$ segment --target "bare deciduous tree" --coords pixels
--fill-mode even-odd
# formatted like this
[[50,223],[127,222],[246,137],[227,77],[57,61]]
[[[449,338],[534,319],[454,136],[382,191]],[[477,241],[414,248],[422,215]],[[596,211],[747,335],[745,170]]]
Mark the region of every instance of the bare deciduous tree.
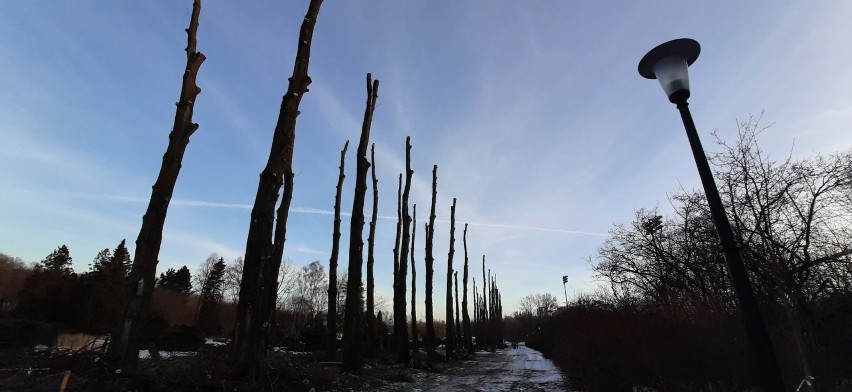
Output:
[[343,183],[345,178],[344,166],[345,168],[345,156],[349,142],[347,139],[340,154],[339,174],[336,189],[334,209],[333,234],[332,244],[329,267],[328,303],[327,320],[326,326],[327,330],[326,339],[326,359],[333,360],[335,355],[337,343],[337,299],[338,295],[337,286],[337,271],[339,252],[340,228],[341,222],[340,213]]
[[448,359],[454,357],[455,339],[453,308],[453,270],[455,219],[456,200],[454,197],[451,208],[450,233],[446,282],[446,355]]
[[[242,281],[231,353],[229,358],[232,375],[239,377],[256,378],[259,365],[265,356],[276,303],[278,272],[283,255],[289,209],[293,193],[293,168],[292,164],[295,141],[296,118],[299,114],[298,107],[311,82],[308,71],[313,32],[322,0],[311,0],[309,7],[300,29],[297,52],[293,71],[287,91],[283,98],[273,137],[269,159],[260,176],[256,197],[251,215],[244,262],[244,275]],[[276,207],[283,186],[283,193],[277,212]]]
[[425,281],[426,296],[425,300],[426,312],[425,316],[426,320],[426,332],[427,332],[425,345],[428,353],[434,353],[436,345],[436,338],[433,314],[433,267],[434,263],[433,250],[434,225],[436,216],[437,182],[437,165],[434,164],[432,174],[432,191],[431,206],[427,234],[426,240],[425,257],[425,266],[426,270]]
[[172,130],[169,135],[169,141],[158,176],[155,182],[136,242],[134,260],[122,300],[121,313],[112,329],[113,339],[109,347],[109,355],[112,360],[125,366],[134,367],[138,360],[138,353],[146,328],[145,324],[149,313],[164,225],[169,205],[181,167],[182,159],[192,134],[198,129],[199,125],[192,121],[195,101],[201,90],[196,83],[197,74],[206,57],[196,50],[196,36],[202,0],[195,0],[187,33],[187,45],[186,50],[187,60]]
[[360,369],[362,360],[361,355],[364,331],[363,326],[361,288],[362,290],[363,246],[364,207],[367,188],[367,175],[370,163],[367,157],[367,152],[373,115],[375,109],[379,85],[379,80],[372,80],[371,73],[366,75],[367,99],[362,128],[356,155],[356,183],[351,214],[349,250],[349,259],[346,312],[344,322],[344,363],[346,368],[352,371]]
[[371,171],[373,195],[372,214],[369,228],[368,245],[367,268],[366,310],[367,316],[367,340],[369,345],[367,353],[371,355],[375,345],[376,339],[376,335],[374,295],[374,257],[375,235],[378,213],[378,182],[376,174],[375,151],[375,144],[371,144]]
[[468,224],[465,224],[463,235],[464,261],[463,276],[463,288],[462,311],[463,322],[462,326],[464,346],[470,354],[474,354],[473,345],[471,323],[468,308],[468,276],[469,272],[468,263],[468,253],[466,236],[467,232]]

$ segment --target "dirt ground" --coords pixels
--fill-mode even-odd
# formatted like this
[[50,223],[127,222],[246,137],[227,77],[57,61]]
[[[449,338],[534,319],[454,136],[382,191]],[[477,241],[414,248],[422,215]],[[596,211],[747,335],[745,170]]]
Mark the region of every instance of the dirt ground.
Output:
[[508,348],[490,352],[477,352],[475,359],[461,361],[440,372],[412,371],[413,382],[391,384],[381,390],[389,392],[407,392],[434,391],[438,392],[465,391],[568,391],[562,372],[551,361],[546,359],[537,351],[522,345],[517,349]]

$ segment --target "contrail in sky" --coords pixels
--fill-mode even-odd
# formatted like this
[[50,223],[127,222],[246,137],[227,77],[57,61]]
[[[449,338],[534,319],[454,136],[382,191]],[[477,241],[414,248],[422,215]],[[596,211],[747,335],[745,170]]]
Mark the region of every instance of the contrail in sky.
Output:
[[[465,222],[472,226],[525,230],[580,235],[588,235],[593,236],[608,237],[610,234],[575,230],[558,229],[528,226],[475,222]],[[197,207],[222,208],[229,209],[242,209],[251,210],[252,206],[247,204],[225,203],[221,203],[193,200],[172,199],[170,205]],[[97,200],[139,203],[147,203],[149,200],[145,198],[132,196],[102,195],[79,193],[73,193],[71,196]],[[291,207],[290,211],[296,213],[326,215],[333,215],[334,211],[314,208],[298,207]],[[379,218],[389,220],[396,220],[397,216],[390,216],[380,215]],[[340,212],[344,216],[351,216],[351,212]],[[449,223],[449,220],[444,220],[436,219],[437,222]]]

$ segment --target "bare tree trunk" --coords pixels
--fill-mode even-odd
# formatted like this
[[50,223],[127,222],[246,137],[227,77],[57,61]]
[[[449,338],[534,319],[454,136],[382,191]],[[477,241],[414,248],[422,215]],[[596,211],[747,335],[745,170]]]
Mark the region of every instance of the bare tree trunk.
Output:
[[455,338],[453,314],[453,302],[452,287],[454,249],[455,217],[456,199],[453,197],[453,203],[451,207],[450,234],[447,268],[446,289],[446,340],[445,344],[446,350],[446,355],[448,359],[454,357]]
[[436,337],[434,325],[433,310],[433,266],[434,262],[433,249],[434,225],[436,216],[437,182],[437,165],[434,164],[432,174],[432,188],[431,209],[428,226],[428,231],[426,240],[425,259],[426,277],[425,275],[426,297],[425,301],[426,309],[426,330],[427,334],[425,344],[426,348],[429,353],[434,353],[436,345]]
[[398,182],[397,215],[398,221],[397,219],[395,242],[393,252],[394,259],[393,272],[394,281],[393,279],[394,295],[394,301],[396,301],[396,288],[399,283],[398,281],[399,259],[399,248],[401,240],[402,220],[402,174],[400,174]]
[[456,338],[455,343],[456,347],[462,347],[462,335],[460,317],[459,301],[458,290],[458,271],[454,271],[454,277],[455,303],[455,328]]
[[373,196],[372,213],[369,231],[368,242],[367,273],[366,305],[368,334],[367,339],[369,346],[367,351],[368,355],[372,355],[375,346],[376,338],[376,327],[374,303],[374,255],[375,235],[378,213],[378,182],[376,174],[375,155],[375,144],[371,144],[371,172],[373,188]]
[[415,255],[414,248],[415,250],[416,224],[416,203],[413,206],[412,220],[411,241],[410,251],[411,273],[411,339],[414,345],[413,349],[417,349],[418,336],[416,327],[417,323],[416,312],[416,276]]
[[[311,44],[316,19],[323,0],[311,0],[309,7],[300,29],[296,59],[287,92],[283,98],[277,123],[275,129],[268,163],[260,175],[258,190],[252,211],[244,261],[244,267],[230,359],[231,372],[235,376],[253,378],[257,376],[258,366],[266,354],[269,333],[275,310],[278,271],[283,255],[283,250],[286,237],[286,227],[293,190],[293,176],[292,161],[295,142],[296,119],[299,113],[298,106],[311,81],[308,71]],[[276,214],[275,206],[283,185],[283,194]]]
[[463,233],[464,258],[463,281],[463,292],[462,307],[464,346],[470,354],[473,354],[473,347],[471,326],[471,322],[468,310],[468,259],[466,235],[468,226],[466,223]]
[[[399,291],[398,287],[405,284],[404,280],[400,283],[399,264],[399,258],[402,230],[402,173],[399,176],[397,199],[397,219],[395,242],[393,251],[394,259],[394,264],[393,287],[394,291],[393,298],[393,306],[395,312],[397,308],[399,299]],[[398,332],[396,323],[398,319],[394,313],[394,338],[391,344],[392,348],[396,348],[397,341],[396,336]]]
[[477,345],[481,343],[481,337],[482,339],[481,331],[479,323],[479,304],[478,293],[474,277],[472,281],[473,304],[474,310],[473,330],[476,335]]
[[192,121],[195,100],[201,90],[196,84],[196,78],[201,65],[207,58],[201,53],[196,51],[196,35],[201,7],[201,0],[195,0],[187,33],[187,61],[183,77],[181,91],[167,148],[162,160],[160,171],[153,187],[149,202],[136,243],[134,260],[123,295],[121,306],[122,317],[117,317],[112,329],[112,340],[109,350],[109,356],[118,364],[129,367],[135,367],[138,359],[138,351],[146,338],[147,330],[146,319],[149,313],[164,225],[169,205],[181,167],[183,157],[191,136],[200,126]]
[[337,332],[337,310],[338,288],[337,269],[338,265],[340,232],[341,219],[340,214],[343,182],[345,178],[345,155],[348,148],[349,141],[347,140],[341,152],[340,157],[339,175],[336,190],[334,209],[333,234],[333,240],[329,265],[328,304],[327,318],[326,355],[326,360],[333,360],[335,356],[337,341],[336,336]]
[[488,313],[488,302],[487,298],[488,280],[486,280],[485,267],[485,256],[484,254],[482,259],[483,287],[483,291],[481,307],[482,314],[481,315],[480,321],[482,325],[482,344],[490,344],[489,338],[488,321],[487,315]]
[[360,370],[362,363],[361,353],[364,334],[361,297],[363,260],[363,245],[364,207],[367,188],[367,175],[370,164],[367,158],[367,152],[373,115],[375,108],[379,84],[378,80],[373,81],[369,72],[366,77],[367,85],[367,101],[357,154],[356,184],[351,215],[349,251],[349,264],[343,340],[344,346],[344,363],[347,370],[353,371]]
[[399,268],[399,278],[394,303],[395,307],[394,312],[394,327],[397,344],[397,348],[398,360],[403,363],[408,363],[410,357],[406,318],[406,288],[407,266],[409,247],[411,218],[408,212],[408,203],[413,172],[411,168],[411,150],[410,137],[406,137],[406,179],[402,199],[402,237],[400,245]]

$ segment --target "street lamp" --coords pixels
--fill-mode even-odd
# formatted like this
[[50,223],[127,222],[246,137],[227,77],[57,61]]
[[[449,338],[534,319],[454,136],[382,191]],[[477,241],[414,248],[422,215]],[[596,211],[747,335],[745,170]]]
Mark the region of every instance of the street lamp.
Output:
[[754,363],[762,384],[764,391],[784,391],[783,383],[772,344],[760,311],[731,227],[726,214],[707,159],[696,130],[687,102],[690,95],[688,68],[697,58],[700,52],[700,45],[694,40],[686,38],[669,41],[650,50],[641,60],[638,67],[639,74],[645,78],[658,80],[669,100],[676,105],[682,118],[712,215],[721,243],[726,260],[729,274],[740,308],[745,330],[751,345]]
[[565,293],[566,309],[568,306],[567,289],[566,287],[568,279],[568,277],[569,276],[565,275],[562,277],[564,293]]

